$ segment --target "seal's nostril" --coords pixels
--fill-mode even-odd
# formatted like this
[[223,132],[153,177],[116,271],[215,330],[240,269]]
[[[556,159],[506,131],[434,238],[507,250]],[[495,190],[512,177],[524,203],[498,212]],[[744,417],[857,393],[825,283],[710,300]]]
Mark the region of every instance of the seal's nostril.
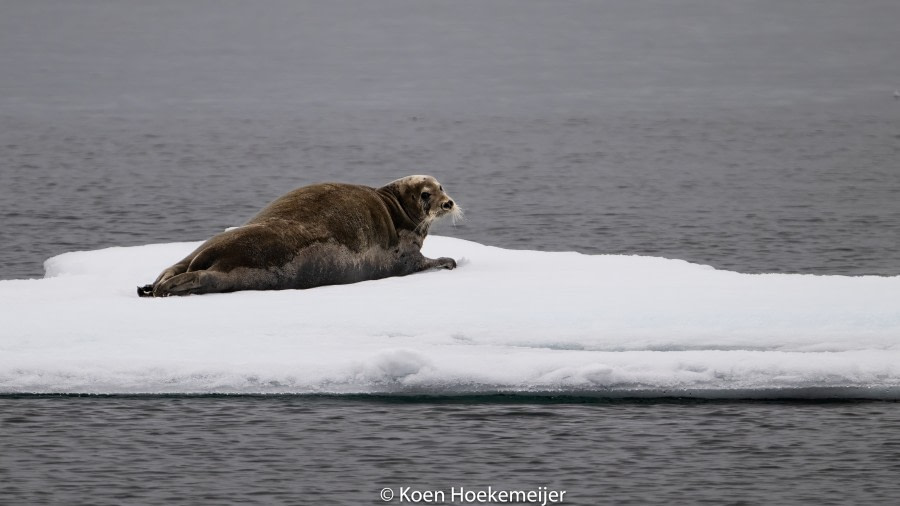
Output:
[[451,200],[448,201],[441,205],[446,210],[451,210],[454,205],[453,201]]

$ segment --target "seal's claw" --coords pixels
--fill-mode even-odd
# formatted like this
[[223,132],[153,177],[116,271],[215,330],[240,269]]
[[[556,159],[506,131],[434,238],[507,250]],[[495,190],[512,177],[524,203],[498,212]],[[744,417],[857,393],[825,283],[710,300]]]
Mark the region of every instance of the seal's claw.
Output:
[[137,295],[140,297],[153,297],[153,287],[150,283],[146,285],[137,287]]

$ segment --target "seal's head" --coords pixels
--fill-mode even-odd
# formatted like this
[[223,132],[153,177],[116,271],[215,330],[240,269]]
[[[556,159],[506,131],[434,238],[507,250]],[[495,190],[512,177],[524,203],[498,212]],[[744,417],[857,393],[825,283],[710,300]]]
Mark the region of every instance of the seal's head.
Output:
[[435,220],[449,215],[455,223],[462,218],[462,210],[444,191],[443,187],[434,177],[425,175],[414,175],[395,180],[384,187],[390,189],[413,221],[420,227],[424,227],[426,231],[428,226]]

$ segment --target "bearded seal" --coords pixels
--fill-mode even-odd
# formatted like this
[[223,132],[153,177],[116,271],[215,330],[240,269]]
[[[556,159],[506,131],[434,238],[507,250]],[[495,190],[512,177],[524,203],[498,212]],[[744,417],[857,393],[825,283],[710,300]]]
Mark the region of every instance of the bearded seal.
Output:
[[434,220],[449,215],[457,219],[462,212],[436,179],[430,176],[416,175],[398,179],[380,188],[340,183],[323,183],[298,188],[274,200],[244,225],[215,235],[182,260],[163,271],[153,283],[137,288],[140,297],[158,297],[254,290],[304,289],[325,285],[344,284],[410,274],[433,268],[454,269],[457,263],[451,258],[428,259],[421,254],[420,249]]

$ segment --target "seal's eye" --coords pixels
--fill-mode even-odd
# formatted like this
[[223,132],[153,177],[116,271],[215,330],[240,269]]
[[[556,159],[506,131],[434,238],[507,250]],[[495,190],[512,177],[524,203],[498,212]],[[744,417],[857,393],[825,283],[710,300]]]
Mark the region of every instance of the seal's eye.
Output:
[[431,196],[432,195],[428,192],[423,192],[421,195],[422,200],[428,200]]

